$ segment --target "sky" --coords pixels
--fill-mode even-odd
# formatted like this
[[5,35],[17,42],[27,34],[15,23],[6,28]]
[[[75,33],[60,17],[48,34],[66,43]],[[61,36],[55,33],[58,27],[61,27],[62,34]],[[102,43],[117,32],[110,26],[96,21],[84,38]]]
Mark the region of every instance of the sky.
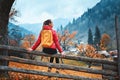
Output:
[[16,18],[18,22],[18,24],[31,23],[29,24],[36,23],[41,23],[47,19],[53,19],[51,20],[61,19],[65,19],[70,21],[74,18],[77,18],[81,16],[84,12],[88,10],[88,8],[91,8],[97,4],[100,0],[16,0],[13,6],[14,7],[20,12],[20,16],[18,17],[16,17]]

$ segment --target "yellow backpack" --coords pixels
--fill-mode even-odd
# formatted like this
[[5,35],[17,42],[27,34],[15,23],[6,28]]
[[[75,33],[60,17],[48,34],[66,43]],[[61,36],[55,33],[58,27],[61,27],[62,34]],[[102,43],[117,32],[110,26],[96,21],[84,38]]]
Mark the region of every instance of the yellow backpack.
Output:
[[53,35],[51,30],[42,30],[41,33],[41,46],[47,48],[49,48],[53,43]]

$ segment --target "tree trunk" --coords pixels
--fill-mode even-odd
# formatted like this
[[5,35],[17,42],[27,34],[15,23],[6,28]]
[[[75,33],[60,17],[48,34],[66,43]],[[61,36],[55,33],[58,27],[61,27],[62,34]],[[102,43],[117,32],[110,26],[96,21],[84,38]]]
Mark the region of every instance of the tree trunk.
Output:
[[[11,9],[12,5],[13,4],[15,0],[0,0],[0,44],[8,45],[8,38],[7,40],[8,36],[8,25],[9,17],[9,13]],[[8,53],[6,50],[5,50],[0,50],[0,55],[6,55],[7,57]],[[0,76],[6,77],[7,76],[7,72],[4,71],[0,71]],[[4,65],[6,66],[9,64],[7,63],[9,62],[0,60],[0,65]]]

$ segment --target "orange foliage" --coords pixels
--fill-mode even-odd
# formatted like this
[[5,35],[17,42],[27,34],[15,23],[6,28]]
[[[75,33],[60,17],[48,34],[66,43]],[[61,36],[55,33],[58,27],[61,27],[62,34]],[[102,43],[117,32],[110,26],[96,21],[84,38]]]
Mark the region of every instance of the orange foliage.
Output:
[[30,47],[30,45],[29,41],[24,41],[21,46],[21,47],[26,49]]
[[71,40],[70,42],[69,40],[68,45],[74,45],[74,44]]
[[68,38],[66,36],[62,36],[61,39],[61,41],[64,41]]
[[103,34],[100,42],[101,42],[100,45],[101,50],[106,50],[107,48],[108,43],[109,45],[110,40],[110,36],[107,34]]
[[33,44],[35,40],[35,36],[33,35],[27,35],[23,40],[21,47],[27,49],[25,48],[30,48]]
[[82,44],[78,45],[77,47],[81,53],[82,52],[84,51],[84,45]]
[[89,53],[94,53],[96,49],[92,46],[90,45],[86,45],[86,52]]
[[[13,72],[9,72],[10,78],[9,80],[57,80],[55,79],[57,78],[53,77],[50,78],[46,76],[36,75],[28,74]],[[47,72],[48,67],[47,69],[47,67],[37,66],[25,64],[13,62],[10,62],[9,65],[9,67],[23,68],[24,69],[31,70],[35,70],[40,71]],[[77,71],[67,70],[60,70],[58,71],[62,74],[67,74],[68,76],[68,74],[72,75],[85,77],[94,78],[100,78],[101,80],[102,76],[97,74],[92,74],[78,71],[77,73]],[[56,79],[58,80],[70,80],[72,79],[59,78]],[[52,72],[55,72],[55,69],[52,69]],[[99,68],[101,69],[100,66]],[[1,79],[4,80],[6,79]]]
[[96,49],[92,46],[90,45],[86,45],[86,56],[92,58],[104,58],[104,56],[100,54],[96,53]]
[[69,36],[69,38],[74,38],[77,33],[75,30],[74,32],[72,32]]
[[71,33],[70,34],[68,30],[66,30],[66,32],[65,30],[63,34],[58,33],[58,36],[60,43],[64,43],[66,45],[73,45],[74,44],[71,40],[74,38],[77,33],[76,31],[75,31]]
[[34,43],[35,39],[35,36],[31,34],[32,35],[27,35],[24,39],[25,41],[29,41],[30,45],[30,46]]

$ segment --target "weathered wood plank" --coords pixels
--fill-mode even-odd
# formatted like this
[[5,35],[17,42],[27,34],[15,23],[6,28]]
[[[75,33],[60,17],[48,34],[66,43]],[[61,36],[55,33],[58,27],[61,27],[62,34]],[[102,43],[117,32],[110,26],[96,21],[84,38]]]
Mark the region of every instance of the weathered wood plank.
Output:
[[68,75],[62,74],[52,73],[40,71],[31,70],[23,69],[18,68],[20,69],[16,68],[11,68],[7,66],[0,66],[0,70],[3,70],[7,71],[5,70],[9,71],[18,72],[30,74],[40,75],[44,76],[48,76],[62,78],[72,79],[83,80],[102,80],[100,79],[94,79],[82,77],[78,76]]
[[78,66],[75,66],[63,64],[56,64],[44,62],[39,62],[41,61],[38,62],[34,60],[25,59],[21,58],[14,57],[0,56],[0,59],[11,61],[18,62],[22,63],[35,65],[40,66],[51,67],[55,68],[66,69],[71,70],[84,72],[89,73],[98,74],[102,74],[108,76],[116,76],[117,74],[117,72],[110,71],[100,70],[90,68],[86,68]]
[[103,64],[102,67],[103,69],[108,70],[116,71],[117,72],[118,71],[117,66],[105,64]]
[[30,54],[42,56],[51,57],[49,56],[56,57],[67,59],[80,61],[91,62],[98,63],[99,64],[103,64],[116,65],[117,67],[117,62],[113,61],[110,61],[102,59],[103,60],[99,59],[96,59],[84,57],[78,56],[71,56],[67,55],[64,57],[63,57],[59,54],[53,55],[49,55],[42,52],[36,51],[34,51],[30,52],[22,48],[9,46],[4,45],[0,45],[0,49],[5,49],[10,51],[14,51],[17,52]]
[[103,79],[106,80],[118,80],[118,78],[116,77],[107,76],[103,76]]

